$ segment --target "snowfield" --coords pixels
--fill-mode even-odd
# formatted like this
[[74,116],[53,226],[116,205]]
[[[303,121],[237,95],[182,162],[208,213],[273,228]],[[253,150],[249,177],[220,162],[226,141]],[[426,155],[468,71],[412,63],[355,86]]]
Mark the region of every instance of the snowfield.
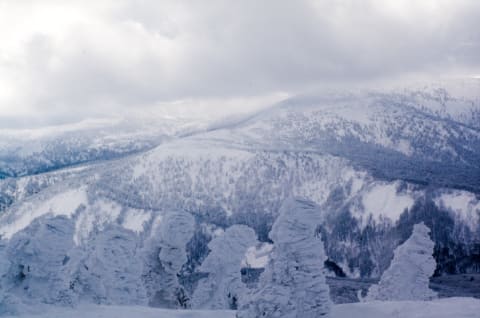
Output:
[[[478,318],[480,311],[480,299],[468,298],[447,298],[428,302],[416,301],[388,302],[374,302],[334,305],[330,318],[338,318],[364,317],[372,318]],[[139,317],[146,318],[235,318],[235,311],[209,311],[167,310],[155,308],[136,306],[90,306],[81,306],[76,309],[53,307],[47,307],[44,312],[40,313],[25,314],[14,317],[25,318],[103,318],[135,318]]]

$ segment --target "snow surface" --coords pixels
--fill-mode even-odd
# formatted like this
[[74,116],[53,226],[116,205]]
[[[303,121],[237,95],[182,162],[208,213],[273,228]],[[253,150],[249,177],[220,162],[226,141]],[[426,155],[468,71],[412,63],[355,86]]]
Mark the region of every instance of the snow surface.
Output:
[[478,318],[480,311],[480,300],[472,298],[448,298],[431,301],[422,302],[424,301],[372,302],[348,304],[334,305],[330,318],[349,318],[353,317],[378,318],[454,318]]
[[97,226],[101,230],[108,224],[117,219],[121,212],[122,208],[118,203],[101,198],[90,204],[85,203],[83,206],[84,210],[79,215],[76,221],[75,227],[74,240],[75,244],[78,245],[87,239],[92,231]]
[[453,212],[463,220],[468,220],[467,224],[469,224],[471,229],[475,229],[479,222],[480,214],[480,200],[477,199],[473,193],[462,191],[456,190],[458,191],[452,191],[449,193],[444,193],[439,197],[435,199],[435,203],[440,207],[445,207]]
[[[330,317],[333,318],[349,318],[353,317],[364,318],[470,318],[478,318],[480,310],[480,300],[472,298],[446,298],[427,302],[417,301],[389,302],[374,302],[334,305]],[[93,306],[81,306],[75,309],[58,307],[44,307],[42,312],[4,317],[33,318],[63,318],[67,317],[72,318],[150,318],[235,318],[235,311],[210,311],[168,310],[148,307],[134,306]]]
[[130,208],[126,213],[122,224],[124,228],[131,230],[137,233],[139,233],[143,232],[145,223],[149,221],[151,219],[152,215],[151,211],[147,211],[136,209]]
[[267,264],[269,260],[269,256],[273,248],[273,244],[267,243],[260,243],[256,246],[253,246],[248,249],[245,255],[245,257],[242,263],[243,267],[256,268],[264,268]]
[[365,194],[362,201],[366,214],[371,214],[378,221],[382,216],[387,217],[396,222],[405,209],[409,209],[414,205],[414,200],[410,195],[402,193],[397,193],[397,183],[391,183],[389,184],[382,184],[374,186],[370,191]]
[[5,238],[10,239],[12,235],[25,228],[35,219],[47,214],[51,214],[55,216],[61,215],[70,216],[83,204],[87,203],[87,195],[84,187],[74,189],[70,189],[60,193],[40,203],[36,201],[22,205],[19,210],[17,210],[14,216],[13,222],[3,222],[0,228],[0,234]]

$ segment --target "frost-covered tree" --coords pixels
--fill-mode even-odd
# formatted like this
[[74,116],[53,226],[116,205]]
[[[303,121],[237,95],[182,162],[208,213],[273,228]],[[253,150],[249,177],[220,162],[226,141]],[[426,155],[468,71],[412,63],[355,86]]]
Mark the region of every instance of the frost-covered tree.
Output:
[[62,216],[39,219],[33,222],[23,231],[16,234],[12,237],[2,254],[9,262],[2,261],[2,271],[1,288],[4,296],[1,302],[8,302],[16,298],[32,305],[39,303],[45,303],[61,305],[74,305],[78,298],[76,294],[70,287],[71,273],[75,267],[76,251],[73,240],[74,224],[69,218]]
[[146,293],[141,281],[142,269],[143,264],[138,256],[138,238],[135,233],[118,225],[110,225],[92,237],[89,245],[90,249],[86,252],[86,256],[81,262],[76,275],[76,280],[72,281],[71,286],[72,288],[82,294],[82,299],[90,299],[96,303],[129,305],[136,304],[147,304]]
[[321,221],[321,216],[317,206],[313,203],[299,199],[289,198],[283,203],[278,217],[273,226],[269,236],[274,243],[272,253],[268,264],[260,279],[259,288],[252,293],[246,303],[242,304],[241,309],[236,316],[240,318],[274,317],[293,318],[316,318],[328,315],[331,307],[331,302],[329,296],[329,288],[325,281],[324,270],[324,262],[326,258],[322,242],[317,233],[317,228]]
[[371,286],[365,300],[430,300],[437,297],[435,292],[429,289],[429,279],[435,271],[436,263],[432,255],[434,247],[434,243],[429,236],[430,230],[423,222],[418,224],[414,225],[412,234],[409,239],[395,249],[394,256],[389,268],[384,272],[379,283]]
[[176,308],[185,306],[185,294],[178,281],[178,275],[187,260],[186,246],[193,236],[195,227],[195,221],[192,215],[186,212],[172,212],[165,215],[154,223],[150,239],[146,240],[145,247],[146,256],[145,263],[145,272],[143,276],[143,280],[146,286],[149,304],[153,306],[167,308]]
[[241,280],[241,263],[245,256],[247,249],[256,244],[256,235],[253,229],[244,225],[233,225],[227,229],[223,234],[213,239],[208,245],[210,252],[200,267],[198,272],[208,273],[208,277],[200,280],[196,289],[193,294],[191,304],[193,308],[204,309],[237,309],[238,302],[245,292],[245,287]]

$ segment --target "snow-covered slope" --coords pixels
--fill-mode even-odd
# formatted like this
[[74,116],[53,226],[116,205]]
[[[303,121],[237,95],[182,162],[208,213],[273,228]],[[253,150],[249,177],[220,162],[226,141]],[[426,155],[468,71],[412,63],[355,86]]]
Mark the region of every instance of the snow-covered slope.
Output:
[[150,149],[173,138],[206,130],[211,122],[205,119],[153,116],[132,116],[126,117],[117,117],[98,120],[86,120],[78,123],[44,127],[33,129],[0,129],[0,178],[11,176],[21,176],[48,171],[96,160],[107,160]]
[[329,153],[349,159],[355,165],[373,172],[377,177],[410,180],[416,183],[458,187],[476,191],[480,191],[480,129],[453,120],[449,117],[441,116],[420,107],[414,107],[414,100],[403,100],[395,94],[372,92],[349,93],[323,96],[303,96],[290,99],[282,103],[275,108],[251,118],[228,131],[219,131],[197,137],[235,145],[242,148],[257,148],[277,151],[288,150],[293,151]]
[[403,103],[407,103],[413,107],[420,109],[433,115],[459,122],[472,127],[480,128],[480,79],[476,78],[466,79],[458,79],[442,80],[428,83],[422,82],[412,83],[406,87],[404,85],[391,89],[391,93],[397,96],[399,101]]
[[78,178],[83,175],[88,175],[91,170],[97,166],[91,165],[82,165],[77,167],[61,169],[48,173],[29,175],[21,177],[13,178],[0,179],[0,213],[15,202],[24,200],[30,196],[36,194],[44,189],[52,186],[57,183],[67,179]]

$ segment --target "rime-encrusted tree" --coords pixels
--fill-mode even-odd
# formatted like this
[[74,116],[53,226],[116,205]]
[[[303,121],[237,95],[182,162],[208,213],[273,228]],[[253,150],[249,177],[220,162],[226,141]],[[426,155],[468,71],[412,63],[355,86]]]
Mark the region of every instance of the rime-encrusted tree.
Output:
[[76,304],[77,295],[70,287],[71,279],[70,275],[75,267],[75,248],[73,240],[74,224],[69,218],[62,216],[39,219],[31,223],[25,230],[14,235],[8,245],[2,256],[10,261],[4,265],[2,278],[0,283],[2,291],[9,294],[6,300],[17,298],[30,304],[43,303],[70,305]]
[[255,245],[257,241],[254,230],[244,225],[233,225],[226,230],[223,234],[213,239],[208,245],[210,252],[200,267],[198,272],[208,273],[208,277],[200,280],[191,300],[192,308],[205,309],[237,309],[237,303],[243,295],[245,291],[245,287],[241,280],[241,263],[244,258],[248,248]]
[[395,249],[394,256],[389,268],[384,272],[379,283],[370,287],[368,294],[365,300],[430,300],[437,297],[437,294],[429,288],[429,277],[431,277],[436,267],[436,263],[433,257],[434,242],[429,237],[430,230],[423,222],[418,224],[414,225],[412,234],[409,239]]
[[84,299],[91,298],[92,301],[99,303],[129,305],[147,304],[145,289],[141,282],[142,266],[141,260],[138,256],[138,238],[135,233],[118,225],[110,225],[94,236],[91,240],[91,249],[87,252],[87,256],[81,263],[79,267],[76,281],[72,281],[71,287],[81,293]]
[[241,306],[241,310],[237,313],[237,317],[242,318],[272,317],[295,318],[316,318],[328,315],[331,307],[331,302],[329,296],[329,288],[325,281],[324,270],[324,262],[326,258],[322,242],[317,233],[317,228],[321,221],[321,216],[317,206],[313,203],[299,199],[289,198],[283,203],[278,217],[273,226],[269,236],[274,241],[274,247],[268,264],[261,278],[258,289],[249,295],[249,299]]
[[184,306],[184,292],[178,281],[178,274],[187,260],[186,245],[191,239],[194,233],[195,220],[192,215],[186,212],[172,212],[164,215],[157,227],[154,225],[151,239],[147,240],[145,247],[147,255],[145,262],[145,272],[143,277],[146,287],[150,305],[165,308],[176,308]]

